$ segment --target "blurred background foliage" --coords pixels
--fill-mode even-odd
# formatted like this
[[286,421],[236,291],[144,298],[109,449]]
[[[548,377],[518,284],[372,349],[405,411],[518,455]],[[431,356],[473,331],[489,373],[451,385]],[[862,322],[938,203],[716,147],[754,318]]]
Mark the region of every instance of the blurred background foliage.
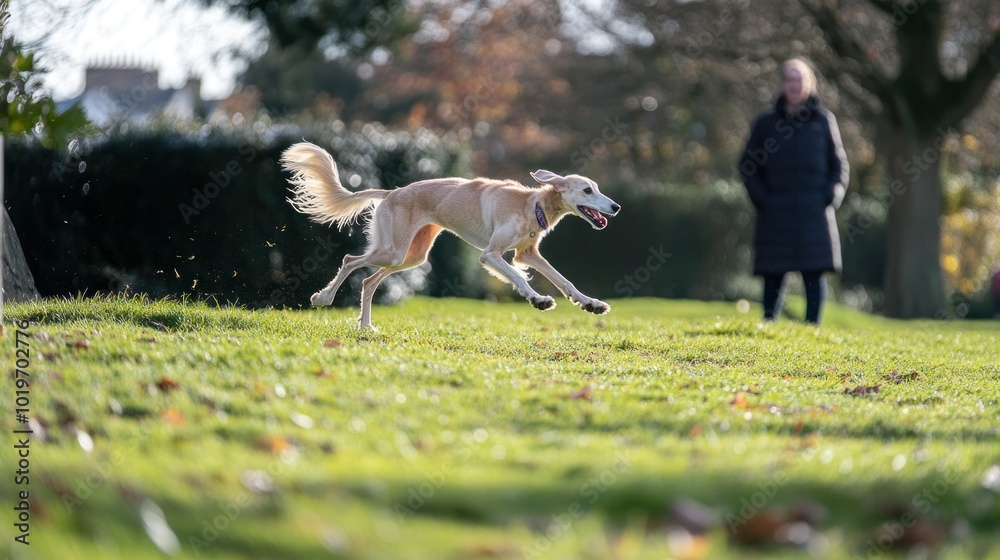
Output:
[[[343,233],[308,223],[284,202],[287,184],[275,161],[286,145],[304,137],[332,151],[350,185],[391,188],[419,179],[444,175],[485,176],[531,182],[527,172],[541,168],[592,176],[625,210],[601,233],[569,218],[543,242],[544,254],[580,288],[601,298],[640,295],[710,299],[757,298],[760,284],[749,275],[753,216],[734,167],[753,116],[774,103],[780,61],[795,55],[809,56],[820,70],[820,97],[838,117],[853,172],[849,194],[840,212],[845,272],[834,282],[836,298],[867,311],[883,311],[887,246],[886,217],[892,206],[885,156],[885,107],[864,81],[872,72],[901,73],[906,45],[897,44],[896,19],[868,1],[845,2],[837,17],[857,37],[867,38],[861,62],[844,55],[812,2],[555,2],[416,2],[204,0],[208,4],[221,4],[271,30],[266,52],[247,66],[236,91],[204,118],[182,123],[164,117],[139,126],[122,121],[57,146],[25,140],[8,147],[7,203],[43,295],[128,289],[158,295],[188,293],[252,305],[300,306],[336,272],[342,253],[360,248],[360,226]],[[959,315],[988,316],[989,276],[1000,264],[1000,87],[994,82],[968,117],[939,134],[942,177],[941,263],[947,292]],[[479,270],[475,252],[451,236],[442,236],[432,253],[433,270],[417,270],[383,290],[389,299],[417,291],[446,296],[510,298],[512,292]],[[948,11],[940,65],[955,76],[969,68],[1000,25],[1000,6],[985,1],[942,3]],[[186,224],[181,210],[235,160],[243,171]],[[336,253],[305,278],[294,272],[329,235],[339,244]],[[356,301],[356,290],[337,299],[342,304]]]

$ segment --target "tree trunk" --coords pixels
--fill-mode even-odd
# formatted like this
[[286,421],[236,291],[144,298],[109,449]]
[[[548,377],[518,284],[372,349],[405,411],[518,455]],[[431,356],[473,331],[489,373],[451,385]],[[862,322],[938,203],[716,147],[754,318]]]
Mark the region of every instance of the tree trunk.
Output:
[[[28,267],[16,232],[4,206],[0,226],[0,257],[2,257],[2,274],[0,274],[0,309],[3,302],[32,300],[40,297],[35,285],[33,277]],[[4,177],[4,164],[3,158],[4,142],[0,134],[0,203],[3,199]]]
[[2,217],[3,223],[2,280],[3,302],[17,302],[38,299],[40,296],[35,286],[34,280],[26,262],[17,234],[4,207]]
[[886,315],[897,318],[945,318],[951,315],[946,296],[940,263],[942,192],[940,163],[944,133],[934,138],[915,138],[902,130],[889,130],[884,153],[888,155],[888,170],[890,182],[890,197],[888,207],[888,253],[884,285],[884,307]]

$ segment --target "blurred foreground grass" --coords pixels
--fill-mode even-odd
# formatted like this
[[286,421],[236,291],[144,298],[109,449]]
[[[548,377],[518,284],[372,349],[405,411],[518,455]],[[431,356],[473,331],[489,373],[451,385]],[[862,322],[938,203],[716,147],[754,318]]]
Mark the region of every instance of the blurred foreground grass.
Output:
[[[732,304],[651,300],[612,301],[612,314],[597,318],[562,302],[554,312],[540,313],[526,305],[421,298],[373,311],[378,334],[355,330],[355,310],[251,311],[186,303],[115,298],[56,301],[7,306],[0,353],[8,363],[0,426],[7,435],[2,465],[0,551],[18,559],[163,558],[167,552],[182,558],[624,558],[873,557],[899,552],[944,558],[999,558],[1000,465],[1000,344],[996,322],[895,322],[831,306],[822,329],[787,321],[758,324],[759,309],[740,315]],[[13,446],[15,334],[11,319],[29,319],[31,412],[34,428],[30,458],[31,545],[16,544]]]

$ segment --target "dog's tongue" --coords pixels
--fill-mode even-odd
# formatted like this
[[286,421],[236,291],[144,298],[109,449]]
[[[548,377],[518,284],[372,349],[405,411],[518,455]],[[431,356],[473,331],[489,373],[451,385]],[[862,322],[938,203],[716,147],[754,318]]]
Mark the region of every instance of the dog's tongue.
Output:
[[585,206],[581,206],[581,209],[591,218],[602,228],[606,227],[608,222],[606,218],[599,212],[591,207]]

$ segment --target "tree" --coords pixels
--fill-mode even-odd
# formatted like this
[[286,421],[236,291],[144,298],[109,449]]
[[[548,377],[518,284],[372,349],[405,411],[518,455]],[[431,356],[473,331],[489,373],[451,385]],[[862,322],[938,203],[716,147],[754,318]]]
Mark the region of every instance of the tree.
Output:
[[756,103],[773,94],[776,80],[768,70],[789,56],[804,55],[813,60],[830,83],[822,93],[836,105],[845,139],[858,134],[874,137],[874,144],[862,140],[849,156],[869,167],[876,153],[887,171],[888,255],[883,279],[884,313],[900,318],[941,317],[949,315],[941,264],[942,162],[949,154],[946,144],[958,128],[987,97],[1000,67],[1000,4],[986,0],[961,2],[944,0],[801,0],[797,3],[708,0],[700,2],[647,2],[643,0],[618,0],[613,18],[591,14],[605,32],[617,39],[620,51],[627,52],[658,80],[661,91],[674,91],[684,82],[709,86],[700,96],[705,106],[730,108],[750,100]]
[[324,51],[328,58],[335,58],[341,54],[357,57],[377,46],[387,45],[413,30],[413,24],[405,18],[405,2],[401,0],[201,0],[207,5],[213,4],[226,6],[231,11],[248,19],[261,21],[270,31],[272,41],[283,49],[293,46],[305,52],[316,50]]
[[343,100],[348,105],[359,96],[362,90],[361,80],[351,66],[342,60],[328,60],[320,51],[306,50],[298,46],[283,47],[272,39],[266,52],[250,64],[238,79],[241,88],[255,87],[260,93],[260,102],[264,108],[279,115],[285,115],[313,107],[317,101],[317,96],[325,94],[326,98]]
[[[37,66],[34,53],[27,52],[8,32],[6,26],[9,15],[7,0],[0,0],[0,114],[0,195],[3,191],[3,146],[5,138],[31,135],[47,146],[63,146],[71,134],[83,127],[87,121],[81,108],[73,107],[61,113],[57,113],[55,102],[46,94],[40,90],[40,80],[45,71]],[[2,251],[2,274],[0,278],[1,300],[22,301],[39,297],[33,278],[25,260],[16,232],[4,206],[0,228]]]
[[[812,15],[838,60],[825,59],[825,66],[861,85],[881,106],[870,109],[880,115],[880,150],[886,163],[892,196],[888,208],[889,246],[884,285],[885,310],[888,315],[903,318],[948,316],[941,269],[942,147],[950,131],[960,124],[984,99],[1000,68],[1000,15],[995,4],[951,2],[947,0],[866,0],[891,26],[896,45],[895,52],[886,54],[877,42],[865,39],[851,23],[847,11],[820,0],[802,0],[802,5]],[[976,33],[984,39],[968,41]],[[961,56],[954,50],[966,50],[969,54]],[[981,30],[972,22],[983,21]]]

